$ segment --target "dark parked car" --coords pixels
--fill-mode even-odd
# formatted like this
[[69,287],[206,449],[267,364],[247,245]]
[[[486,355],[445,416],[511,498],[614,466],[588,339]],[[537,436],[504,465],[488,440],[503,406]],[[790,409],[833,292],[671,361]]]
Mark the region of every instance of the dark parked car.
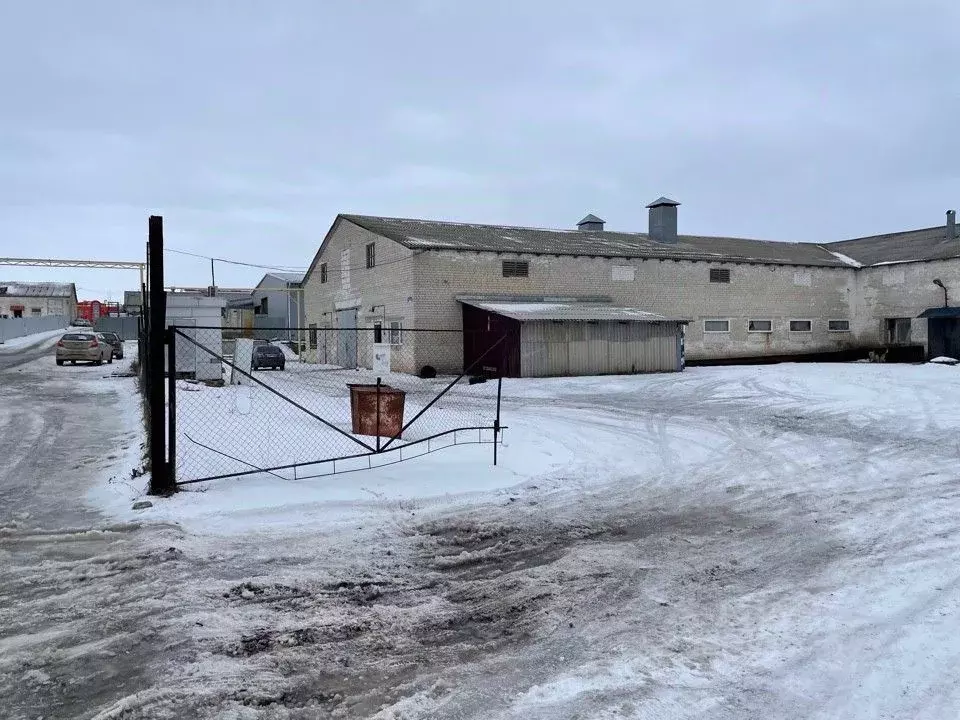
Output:
[[285,356],[279,347],[269,344],[255,344],[252,356],[252,369],[256,370],[267,367],[274,369],[285,370]]
[[117,359],[123,359],[124,355],[124,348],[123,341],[117,333],[109,332],[100,333],[101,337],[107,341],[113,348],[113,357]]

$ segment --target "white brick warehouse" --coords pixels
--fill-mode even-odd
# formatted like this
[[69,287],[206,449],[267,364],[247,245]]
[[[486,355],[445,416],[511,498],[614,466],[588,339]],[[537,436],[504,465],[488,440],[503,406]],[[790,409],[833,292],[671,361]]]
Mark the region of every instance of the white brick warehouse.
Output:
[[8,281],[0,281],[0,318],[21,318],[55,316],[63,317],[68,321],[75,319],[77,310],[77,297],[75,283]]
[[[601,219],[588,215],[576,230],[552,230],[349,215],[337,216],[304,279],[306,323],[322,328],[344,327],[349,319],[362,329],[379,322],[387,327],[461,329],[463,308],[457,296],[545,297],[554,296],[603,296],[616,305],[687,320],[686,356],[691,362],[797,356],[876,349],[894,344],[926,349],[927,322],[916,317],[927,308],[943,305],[943,290],[933,282],[936,278],[960,297],[960,241],[951,222],[938,227],[827,244],[770,242],[737,238],[677,235],[677,203],[662,198],[651,205],[651,233],[607,232]],[[449,371],[462,368],[462,348],[456,343],[417,343],[415,335],[402,335],[410,370],[428,363]]]

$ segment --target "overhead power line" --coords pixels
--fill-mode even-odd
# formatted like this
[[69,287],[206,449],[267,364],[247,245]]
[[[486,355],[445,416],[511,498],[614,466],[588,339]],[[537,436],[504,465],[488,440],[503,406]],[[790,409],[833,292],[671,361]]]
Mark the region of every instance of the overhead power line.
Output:
[[[241,266],[274,271],[306,273],[308,268],[301,268],[273,266],[250,263],[209,256],[170,248],[165,248],[165,252],[170,252],[183,255]],[[417,255],[423,254],[426,250],[414,251],[410,256],[382,262],[377,261],[375,267],[382,267],[406,261]],[[367,269],[365,263],[347,268],[350,271]],[[344,269],[338,266],[337,270]]]
[[163,251],[177,254],[234,265],[262,269],[289,272],[305,272],[306,268],[300,268],[280,266],[274,266],[243,262],[219,257],[214,257],[166,247]]

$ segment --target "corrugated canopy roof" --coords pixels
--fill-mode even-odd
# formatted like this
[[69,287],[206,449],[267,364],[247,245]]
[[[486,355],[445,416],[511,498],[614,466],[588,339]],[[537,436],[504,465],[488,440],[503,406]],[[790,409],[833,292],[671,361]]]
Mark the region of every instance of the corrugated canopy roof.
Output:
[[302,272],[269,272],[267,275],[288,283],[299,284],[303,279],[306,273]]
[[960,307],[936,307],[932,308],[929,308],[921,313],[917,318],[960,318]]
[[17,297],[62,297],[71,298],[75,296],[75,287],[73,283],[40,282],[14,281],[0,281],[0,296]]
[[486,251],[510,253],[739,262],[850,268],[893,263],[942,259],[960,257],[960,240],[947,241],[945,226],[893,233],[823,244],[773,241],[715,236],[679,235],[676,243],[664,244],[650,238],[648,233],[547,229],[357,215],[340,215],[344,219],[414,250]]
[[556,320],[579,321],[684,322],[686,321],[649,312],[637,308],[613,306],[608,300],[597,298],[565,297],[540,296],[536,297],[498,296],[458,296],[457,300],[462,303],[520,321]]

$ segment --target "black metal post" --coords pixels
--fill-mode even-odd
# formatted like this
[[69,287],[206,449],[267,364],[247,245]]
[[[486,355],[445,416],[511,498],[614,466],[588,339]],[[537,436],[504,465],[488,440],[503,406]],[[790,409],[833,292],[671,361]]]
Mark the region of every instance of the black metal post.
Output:
[[380,452],[380,412],[381,390],[381,378],[377,376],[376,385],[376,448],[377,452]]
[[167,430],[167,469],[171,484],[176,485],[176,333],[172,327],[166,330],[167,350],[167,386],[168,402],[167,419],[168,423]]
[[502,375],[498,379],[497,396],[496,411],[496,415],[494,423],[494,459],[493,463],[496,467],[498,458],[498,437],[500,429],[501,392],[502,390]]
[[148,355],[149,361],[148,390],[150,409],[150,435],[149,442],[151,462],[150,494],[168,494],[175,489],[166,465],[166,436],[164,369],[164,335],[166,307],[163,274],[163,222],[161,216],[149,216],[149,295]]

